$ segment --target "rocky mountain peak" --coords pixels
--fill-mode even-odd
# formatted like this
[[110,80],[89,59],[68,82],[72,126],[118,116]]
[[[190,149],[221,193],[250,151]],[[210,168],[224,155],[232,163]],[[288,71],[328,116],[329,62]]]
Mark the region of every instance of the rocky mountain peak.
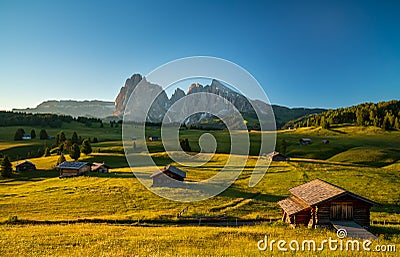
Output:
[[180,99],[186,96],[185,92],[179,88],[177,88],[176,90],[175,88],[175,92],[172,95],[170,99],[171,104],[173,104]]
[[133,74],[130,79],[129,77],[126,81],[123,87],[121,88],[119,93],[115,101],[115,108],[114,115],[119,116],[123,115],[126,104],[129,98],[129,97],[135,88],[136,86],[143,78],[140,74]]
[[187,94],[195,93],[199,92],[203,92],[203,86],[201,84],[197,83],[192,83],[194,84],[191,84],[188,90]]

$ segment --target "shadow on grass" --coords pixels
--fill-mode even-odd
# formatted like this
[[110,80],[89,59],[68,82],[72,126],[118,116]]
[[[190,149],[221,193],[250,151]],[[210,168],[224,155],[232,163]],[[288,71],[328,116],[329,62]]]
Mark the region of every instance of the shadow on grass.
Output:
[[41,181],[50,178],[58,177],[59,176],[59,172],[55,170],[38,170],[34,171],[26,171],[15,173],[13,173],[12,177],[1,182],[4,183],[10,183],[16,181]]
[[248,192],[240,190],[237,188],[233,187],[229,187],[229,188],[220,194],[220,196],[224,196],[236,199],[236,198],[255,199],[266,202],[277,202],[287,197],[288,196],[283,196],[277,195],[267,194],[256,192]]
[[84,176],[91,177],[108,178],[135,178],[135,175],[131,172],[115,172],[105,173],[87,172],[89,173],[85,173]]

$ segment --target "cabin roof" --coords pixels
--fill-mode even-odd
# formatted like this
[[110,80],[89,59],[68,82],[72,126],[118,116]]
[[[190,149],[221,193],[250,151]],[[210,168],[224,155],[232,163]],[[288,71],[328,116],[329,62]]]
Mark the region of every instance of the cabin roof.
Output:
[[308,208],[339,197],[344,195],[348,195],[355,198],[372,205],[378,205],[378,204],[370,200],[359,195],[353,193],[347,190],[320,179],[316,179],[311,181],[295,187],[289,189],[293,196],[282,200],[277,203],[290,215],[297,213]]
[[22,162],[15,165],[15,167],[17,167],[21,165],[27,165],[25,164],[36,166],[31,162],[26,160]]
[[104,167],[110,169],[108,168],[112,168],[111,167],[103,162],[104,163],[101,163],[93,162],[91,166],[92,166],[92,170],[93,170],[97,169],[103,166]]
[[163,169],[156,172],[151,175],[151,179],[152,178],[165,172],[169,171],[183,178],[186,178],[186,172],[183,171],[176,167],[172,165],[168,165],[163,168]]
[[287,156],[282,154],[277,151],[274,151],[268,154],[266,155],[271,158],[271,157],[278,156],[287,157]]
[[77,170],[86,165],[90,165],[89,164],[88,162],[70,162],[66,161],[62,163],[57,166],[56,167],[56,168],[63,169],[75,169]]
[[305,202],[310,205],[314,205],[324,201],[342,194],[348,191],[344,189],[319,179],[316,179],[301,185],[289,189],[289,192],[295,196],[301,199]]
[[286,214],[290,215],[295,214],[310,207],[309,205],[297,197],[292,196],[288,198],[283,199],[277,203],[288,213]]

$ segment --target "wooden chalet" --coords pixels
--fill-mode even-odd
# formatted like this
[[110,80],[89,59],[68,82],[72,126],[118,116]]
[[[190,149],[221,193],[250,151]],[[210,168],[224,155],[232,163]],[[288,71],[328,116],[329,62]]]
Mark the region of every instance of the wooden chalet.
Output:
[[299,138],[299,143],[302,145],[307,145],[312,144],[312,140],[309,138],[301,138],[300,140]]
[[19,163],[15,165],[15,168],[16,172],[26,171],[30,170],[32,171],[36,170],[36,166],[31,162],[29,161],[26,161]]
[[276,151],[273,152],[267,155],[267,158],[272,161],[289,161],[290,159],[289,157],[280,153]]
[[110,168],[112,168],[104,163],[105,162],[101,163],[93,162],[91,166],[91,172],[106,173],[108,173]]
[[149,136],[148,139],[150,141],[158,141],[159,139],[159,137],[157,136]]
[[72,177],[81,175],[87,172],[91,171],[91,164],[87,162],[70,162],[66,161],[55,167],[60,170],[60,178],[67,177]]
[[282,200],[278,202],[283,211],[282,221],[294,226],[302,225],[310,227],[327,227],[332,225],[336,221],[352,221],[364,227],[370,226],[370,208],[377,203],[363,197],[348,191],[347,190],[319,179],[316,179],[288,190],[293,196]]
[[152,186],[155,187],[174,187],[178,185],[177,181],[183,181],[186,176],[186,172],[183,171],[171,165],[167,165],[161,170],[157,172],[156,172],[150,176],[153,180],[153,182]]

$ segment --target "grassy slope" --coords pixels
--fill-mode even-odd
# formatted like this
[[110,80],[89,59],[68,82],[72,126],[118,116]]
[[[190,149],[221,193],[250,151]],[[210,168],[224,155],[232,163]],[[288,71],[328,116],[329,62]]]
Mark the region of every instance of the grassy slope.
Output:
[[[329,238],[337,238],[334,232],[321,229],[317,230],[292,229],[280,224],[233,228],[227,227],[141,227],[99,224],[78,224],[70,225],[0,226],[0,255],[5,256],[132,256],[258,256],[279,256],[283,254],[277,250],[276,243],[273,251],[267,250],[263,253],[257,249],[257,242],[267,235],[270,240],[284,240],[289,242],[295,238],[299,241],[313,239],[318,243]],[[351,251],[332,251],[326,250],[321,252],[304,251],[295,254],[301,256],[327,256],[379,256],[377,252]],[[394,227],[388,228],[377,226],[372,228],[379,234],[383,231],[391,233],[386,238],[381,237],[371,245],[371,249],[378,244],[383,245],[400,243],[399,229]],[[397,253],[389,253],[384,256],[396,256]],[[288,256],[296,253],[289,251]]]
[[[305,128],[294,131],[285,131],[278,133],[278,142],[284,138],[288,143],[287,153],[293,158],[290,163],[274,163],[262,181],[254,189],[247,186],[254,158],[250,160],[247,168],[233,186],[218,196],[198,203],[183,204],[163,199],[146,190],[133,176],[126,164],[125,156],[121,154],[122,146],[117,129],[82,128],[76,124],[70,124],[62,128],[69,137],[75,129],[83,137],[96,135],[102,142],[92,145],[96,151],[100,148],[101,153],[95,153],[89,156],[83,156],[81,160],[96,161],[104,161],[113,167],[111,174],[86,176],[70,179],[58,179],[54,166],[57,156],[45,157],[30,160],[38,166],[39,171],[22,173],[12,179],[0,181],[0,220],[5,221],[11,216],[29,220],[74,220],[82,218],[94,219],[151,220],[166,219],[175,220],[176,214],[188,205],[187,216],[227,214],[232,221],[236,218],[247,219],[280,217],[280,209],[275,202],[289,195],[287,189],[304,182],[305,174],[308,179],[322,178],[382,204],[381,208],[373,207],[371,215],[372,220],[400,221],[400,198],[398,186],[400,182],[399,163],[400,132],[384,132],[380,129],[370,128],[338,127],[328,131],[319,129]],[[38,226],[14,226],[10,227],[3,225],[0,228],[2,234],[7,233],[6,239],[0,239],[8,245],[11,240],[15,250],[21,251],[32,248],[36,255],[66,255],[65,248],[60,242],[65,241],[75,253],[86,255],[107,251],[108,245],[114,245],[123,253],[138,250],[130,245],[138,242],[147,250],[149,255],[162,255],[168,250],[166,244],[161,244],[157,250],[152,244],[158,241],[152,236],[153,232],[170,244],[176,243],[176,248],[172,248],[171,253],[202,255],[201,250],[194,250],[192,246],[182,242],[184,235],[189,234],[184,228],[158,228],[154,230],[139,228],[129,231],[125,227],[104,225]],[[231,251],[232,255],[255,254],[253,249],[256,238],[246,238],[261,231],[270,231],[274,235],[292,235],[289,229],[285,227],[275,231],[268,226],[260,228],[232,229],[232,235],[219,228],[196,228],[195,240],[203,240],[206,251],[225,253]],[[8,140],[0,143],[0,152],[19,151],[17,147],[41,142],[37,140],[18,143],[10,141],[16,128],[0,128],[0,138]],[[215,174],[226,162],[226,155],[218,153],[205,169],[207,174]],[[231,247],[220,247],[229,239],[246,242],[251,248]],[[217,139],[222,143],[220,150],[228,149],[229,141],[228,135],[219,130]],[[188,178],[194,180],[209,176],[197,169],[188,169]],[[163,152],[152,155],[160,167],[170,161]],[[201,135],[202,131],[183,131],[183,135],[193,142]],[[313,145],[299,146],[298,139],[302,137],[310,137],[313,141]],[[160,140],[150,146],[151,151],[158,151],[162,148]],[[43,237],[53,241],[43,242],[29,248],[35,241]],[[0,255],[10,254],[11,247],[0,248]],[[28,233],[28,239],[12,240],[22,233]],[[115,241],[122,238],[116,235],[128,234],[121,245]],[[324,146],[321,140],[327,138],[332,142]],[[385,157],[367,162],[371,156]],[[389,238],[393,243],[400,232],[396,227],[395,239]],[[259,132],[252,132],[251,137],[257,138]],[[320,233],[300,230],[299,234],[308,233]],[[142,238],[136,233],[143,233],[148,236]],[[62,235],[53,233],[58,230],[63,231]],[[158,130],[154,129],[148,133],[156,134]],[[54,134],[60,130],[53,130],[48,134]],[[386,168],[375,168],[386,164]],[[365,155],[366,149],[371,152]],[[107,231],[114,231],[115,235]]]

